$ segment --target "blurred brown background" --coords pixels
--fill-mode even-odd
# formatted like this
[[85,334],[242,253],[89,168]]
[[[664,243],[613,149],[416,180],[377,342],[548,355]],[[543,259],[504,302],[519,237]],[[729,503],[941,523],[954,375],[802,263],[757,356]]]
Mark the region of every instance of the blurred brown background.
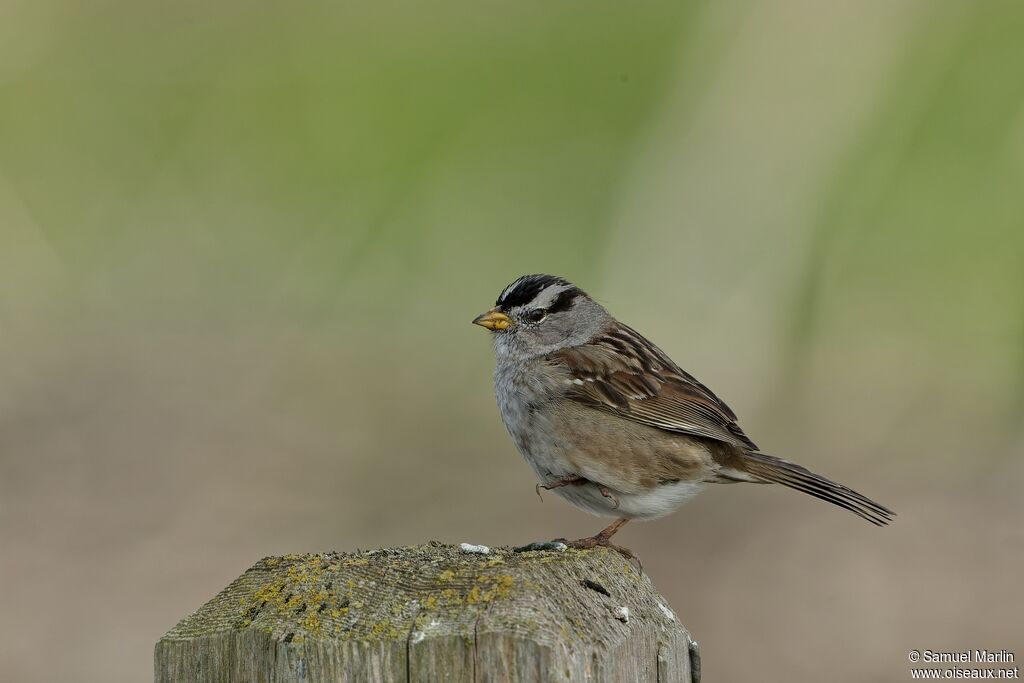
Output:
[[908,649],[1007,648],[1024,658],[1022,495],[1024,428],[1024,5],[1013,2],[711,3],[241,3],[9,0],[0,5],[0,679],[6,681],[137,681],[149,678],[154,640],[261,556],[292,551],[343,550],[436,540],[497,545],[592,533],[603,524],[548,495],[543,505],[494,408],[488,335],[468,322],[523,272],[553,272],[573,279],[716,390],[761,446],[856,487],[899,512],[895,525],[882,530],[803,495],[771,487],[713,487],[669,519],[627,527],[622,536],[703,646],[706,680],[908,681]]

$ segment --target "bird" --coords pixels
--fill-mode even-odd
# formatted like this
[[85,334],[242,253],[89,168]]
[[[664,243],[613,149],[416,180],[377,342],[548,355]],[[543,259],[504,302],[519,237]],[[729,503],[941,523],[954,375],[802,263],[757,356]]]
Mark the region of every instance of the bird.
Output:
[[740,428],[736,414],[706,386],[681,368],[650,340],[615,318],[587,293],[561,276],[532,274],[519,277],[503,289],[493,307],[471,320],[491,332],[495,353],[494,388],[499,412],[512,441],[539,479],[536,491],[551,490],[569,502],[596,515],[616,518],[611,524],[593,536],[563,543],[572,548],[608,547],[632,559],[633,553],[610,540],[630,519],[648,520],[668,515],[710,483],[740,483],[780,484],[828,502],[881,527],[889,523],[896,513],[856,491],[787,460],[764,453]]

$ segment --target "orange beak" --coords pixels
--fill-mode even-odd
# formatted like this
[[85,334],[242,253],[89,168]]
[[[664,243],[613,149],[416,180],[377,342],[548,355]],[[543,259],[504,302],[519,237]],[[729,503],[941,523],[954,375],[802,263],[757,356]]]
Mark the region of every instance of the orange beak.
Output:
[[473,319],[472,323],[486,328],[492,331],[502,331],[511,326],[512,322],[508,316],[497,308],[493,308]]

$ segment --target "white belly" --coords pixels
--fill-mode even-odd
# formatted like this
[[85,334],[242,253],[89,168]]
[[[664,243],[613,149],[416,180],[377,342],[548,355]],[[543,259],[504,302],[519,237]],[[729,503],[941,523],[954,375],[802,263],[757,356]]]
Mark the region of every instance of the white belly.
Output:
[[594,514],[603,516],[653,519],[670,513],[700,491],[703,487],[703,482],[678,482],[660,485],[649,491],[641,493],[624,493],[610,491],[618,501],[618,507],[615,507],[615,500],[602,494],[596,485],[592,484],[567,486],[551,490],[573,504]]

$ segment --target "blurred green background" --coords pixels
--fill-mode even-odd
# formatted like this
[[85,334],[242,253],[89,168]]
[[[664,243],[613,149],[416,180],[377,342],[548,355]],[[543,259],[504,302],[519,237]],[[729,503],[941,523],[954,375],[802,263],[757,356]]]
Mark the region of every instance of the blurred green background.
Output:
[[899,512],[895,525],[881,530],[802,495],[772,487],[714,487],[670,518],[626,528],[622,536],[702,645],[708,680],[905,681],[908,649],[1024,649],[1021,568],[1024,564],[1024,39],[1024,4],[1006,1],[623,3],[240,3],[8,0],[0,4],[0,572],[0,678],[6,681],[138,681],[149,677],[153,642],[264,554],[442,541],[497,545],[592,533],[604,524],[550,496],[538,503],[532,473],[515,452],[494,408],[488,335],[468,323],[522,272],[551,272],[570,277],[728,400],[759,445],[856,487]]

